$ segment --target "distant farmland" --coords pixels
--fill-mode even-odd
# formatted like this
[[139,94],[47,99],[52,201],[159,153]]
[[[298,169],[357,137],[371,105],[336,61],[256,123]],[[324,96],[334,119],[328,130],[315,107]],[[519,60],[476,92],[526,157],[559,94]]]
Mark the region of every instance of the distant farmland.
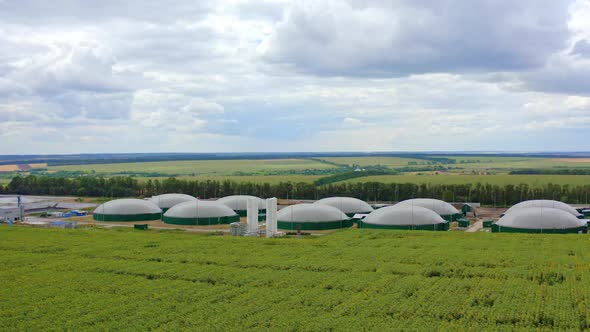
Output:
[[[454,160],[454,163],[444,165],[451,168],[453,172],[481,172],[486,171],[500,173],[506,173],[512,170],[525,169],[545,169],[568,168],[590,168],[590,158],[549,158],[527,157],[489,157],[484,155],[467,157],[461,156],[444,156],[431,156],[434,158],[445,158]],[[394,157],[358,157],[354,158],[344,157],[324,159],[337,163],[348,164],[357,164],[363,166],[381,164],[393,168],[408,166],[412,164],[419,164],[414,166],[427,165],[432,163],[426,159],[414,159]]]
[[224,176],[232,175],[238,172],[245,173],[260,173],[276,171],[301,171],[307,169],[325,169],[334,168],[334,166],[324,163],[305,159],[274,159],[270,160],[213,160],[179,161],[149,162],[131,163],[93,164],[58,166],[53,166],[49,167],[49,171],[75,171],[94,172],[98,174],[105,173],[136,172],[153,172],[165,174],[171,174],[187,176],[192,175],[204,175],[211,176],[226,175]]
[[[0,184],[6,184],[12,177],[31,173],[39,175],[47,174],[51,176],[66,177],[89,176],[111,177],[118,176],[130,176],[142,182],[152,179],[162,180],[171,177],[186,180],[229,180],[237,182],[244,182],[276,184],[280,182],[301,182],[310,183],[330,175],[354,172],[356,165],[369,169],[376,167],[383,172],[400,173],[396,175],[362,176],[350,179],[345,181],[350,183],[367,182],[399,183],[462,184],[488,183],[495,185],[515,185],[523,183],[536,187],[546,185],[550,183],[573,186],[590,185],[590,175],[559,175],[555,174],[521,175],[509,175],[510,172],[523,170],[544,171],[582,170],[590,173],[590,158],[556,158],[513,156],[481,156],[423,155],[425,156],[405,157],[371,156],[367,157],[326,157],[271,159],[201,160],[85,164],[60,166],[47,166],[43,168],[0,173]],[[7,165],[2,167],[14,169],[15,165]],[[40,164],[34,167],[46,166]]]
[[47,166],[47,164],[43,163],[40,163],[36,164],[14,164],[0,165],[0,172],[8,172],[25,171],[33,169],[42,168],[48,167]]
[[533,187],[538,187],[550,184],[555,184],[577,186],[590,185],[590,176],[580,175],[510,175],[506,174],[498,175],[431,175],[409,175],[373,176],[347,180],[348,183],[367,182],[398,183],[411,183],[440,185],[461,184],[465,184],[488,183],[494,185],[510,185],[527,184]]

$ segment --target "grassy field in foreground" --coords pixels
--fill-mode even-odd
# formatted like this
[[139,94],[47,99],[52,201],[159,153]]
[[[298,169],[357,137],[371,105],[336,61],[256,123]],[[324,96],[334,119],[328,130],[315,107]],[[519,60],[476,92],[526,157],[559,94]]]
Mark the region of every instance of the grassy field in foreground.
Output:
[[294,239],[271,239],[220,237],[171,232],[120,230],[51,230],[0,226],[0,279],[0,329],[4,331],[23,330],[214,330],[233,331],[256,330],[303,330],[314,331],[337,330],[472,330],[579,330],[588,328],[590,320],[590,259],[587,235],[545,235],[347,230],[318,238]]
[[555,184],[575,186],[586,185],[590,185],[590,176],[578,175],[509,175],[505,174],[501,175],[448,175],[441,174],[437,175],[396,175],[372,176],[352,179],[345,181],[350,183],[365,182],[402,183],[429,183],[434,185],[445,184],[466,184],[487,183],[501,186],[510,184],[514,185],[523,184],[523,183],[533,187],[538,187],[546,185],[550,183]]
[[277,159],[275,160],[213,160],[179,161],[151,162],[133,163],[95,164],[58,166],[51,166],[48,170],[82,171],[101,173],[130,172],[154,172],[166,174],[197,175],[230,175],[236,172],[254,172],[280,170],[286,170],[324,169],[334,167],[334,166],[310,160],[302,159]]

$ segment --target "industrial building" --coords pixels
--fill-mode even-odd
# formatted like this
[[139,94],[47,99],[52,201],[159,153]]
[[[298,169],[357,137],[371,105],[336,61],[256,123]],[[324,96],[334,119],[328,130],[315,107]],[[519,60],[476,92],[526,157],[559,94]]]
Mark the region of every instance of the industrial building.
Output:
[[97,221],[117,222],[138,221],[142,221],[157,220],[161,219],[162,214],[162,210],[152,202],[146,200],[136,199],[117,199],[105,203],[99,206],[94,210],[93,219]]
[[190,195],[175,193],[170,193],[154,196],[147,199],[155,204],[160,208],[161,208],[164,213],[169,209],[174,206],[181,203],[189,201],[194,201],[197,199]]
[[227,224],[240,221],[240,217],[236,212],[225,205],[215,201],[208,201],[196,200],[178,204],[169,209],[163,216],[163,222],[168,224],[189,225],[204,225]]
[[418,206],[426,208],[435,212],[447,221],[454,221],[459,219],[463,217],[463,214],[450,204],[441,200],[436,199],[424,198],[417,198],[415,199],[411,199],[400,202],[393,206],[401,207]]
[[277,213],[277,224],[279,229],[288,230],[318,230],[337,229],[351,227],[353,223],[348,216],[338,209],[328,205],[303,203],[294,205],[284,208]]
[[325,198],[317,201],[313,204],[319,204],[328,205],[336,208],[345,213],[348,217],[352,217],[356,214],[367,214],[373,212],[374,210],[369,204],[359,199],[350,197],[331,197],[329,198]]
[[586,222],[577,218],[570,213],[560,209],[548,207],[531,207],[515,209],[511,212],[504,215],[499,221],[492,225],[492,232],[532,233],[582,233],[587,231]]
[[24,217],[24,207],[21,205],[20,207],[16,206],[10,206],[0,207],[0,220],[3,221],[14,221],[19,220],[23,215]]
[[217,202],[225,205],[237,213],[241,216],[246,216],[247,212],[247,203],[250,198],[256,199],[258,203],[259,213],[263,213],[266,208],[266,201],[258,197],[247,195],[233,195],[218,199]]
[[429,209],[419,206],[400,206],[396,205],[379,209],[373,212],[363,220],[359,222],[359,228],[384,229],[428,230],[439,231],[444,231],[449,229],[449,222],[444,219],[437,213]]
[[510,214],[518,210],[528,208],[552,208],[556,209],[561,210],[570,214],[579,219],[583,219],[584,215],[578,212],[576,209],[569,205],[560,201],[550,200],[527,200],[514,205],[503,214],[506,215]]

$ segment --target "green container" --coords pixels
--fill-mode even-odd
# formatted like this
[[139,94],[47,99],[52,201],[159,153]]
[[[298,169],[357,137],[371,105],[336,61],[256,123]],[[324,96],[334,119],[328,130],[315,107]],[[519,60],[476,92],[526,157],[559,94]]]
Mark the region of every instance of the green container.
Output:
[[463,219],[463,218],[458,220],[458,226],[461,227],[469,227],[470,225],[470,221],[467,219]]
[[134,227],[134,229],[141,230],[147,230],[148,228],[148,224],[135,224]]
[[484,220],[483,223],[483,227],[486,228],[491,228],[494,221],[492,220]]

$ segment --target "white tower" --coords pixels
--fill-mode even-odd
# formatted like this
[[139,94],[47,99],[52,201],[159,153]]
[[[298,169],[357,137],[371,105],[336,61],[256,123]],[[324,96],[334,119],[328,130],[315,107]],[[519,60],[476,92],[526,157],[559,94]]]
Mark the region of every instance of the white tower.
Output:
[[277,198],[271,198],[266,200],[266,237],[274,237],[277,232]]
[[247,230],[248,235],[257,235],[258,233],[258,213],[259,209],[258,202],[255,198],[249,198],[247,201],[247,220],[248,232]]

